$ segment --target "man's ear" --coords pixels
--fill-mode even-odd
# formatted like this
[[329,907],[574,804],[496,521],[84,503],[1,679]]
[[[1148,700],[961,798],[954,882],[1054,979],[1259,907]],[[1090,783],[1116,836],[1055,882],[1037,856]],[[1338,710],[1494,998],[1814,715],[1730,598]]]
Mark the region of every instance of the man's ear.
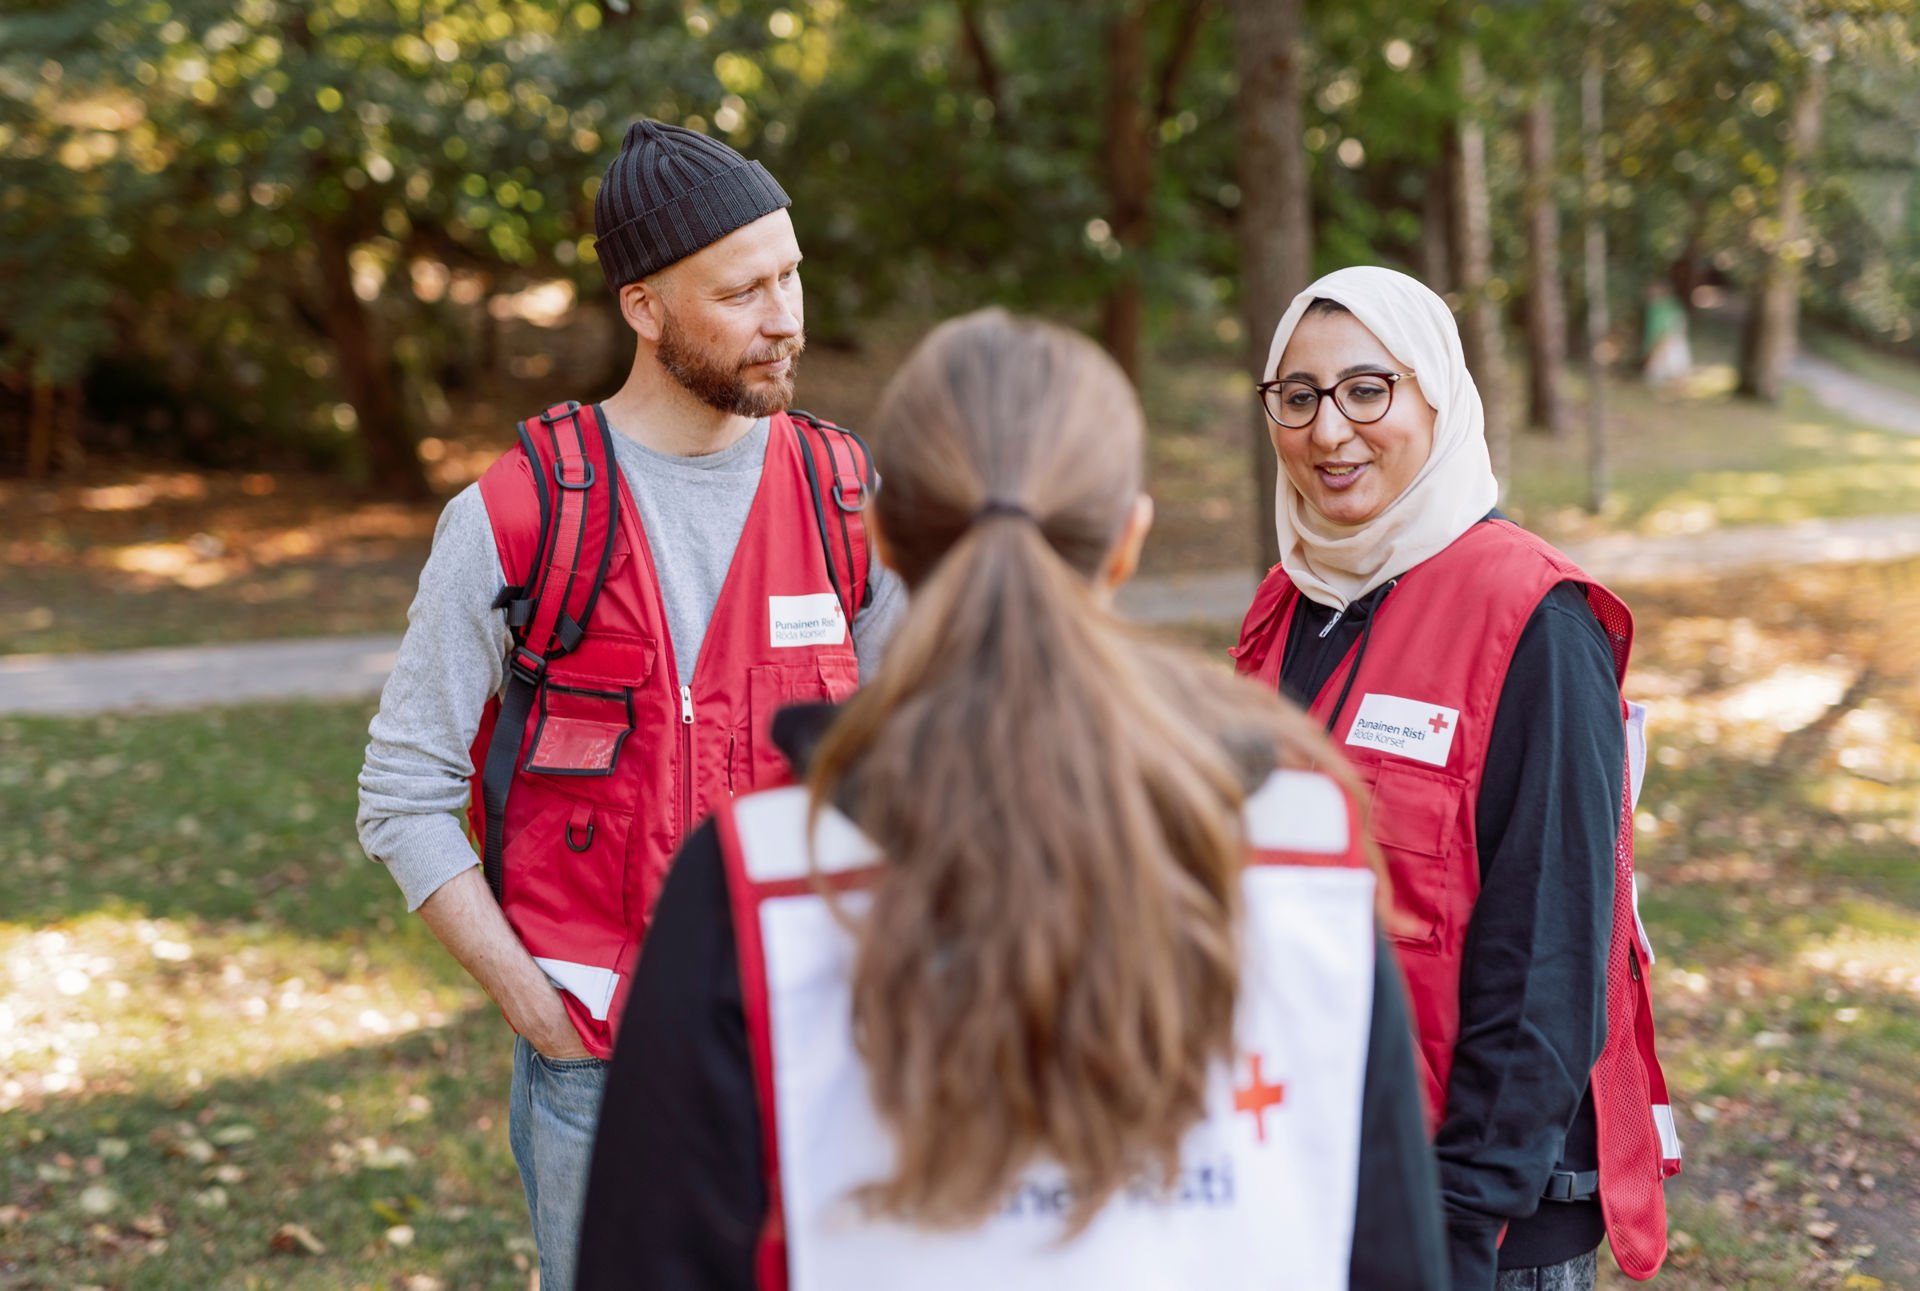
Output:
[[619,304],[623,318],[639,338],[657,345],[664,331],[665,307],[660,290],[660,274],[651,278],[627,284],[619,290]]

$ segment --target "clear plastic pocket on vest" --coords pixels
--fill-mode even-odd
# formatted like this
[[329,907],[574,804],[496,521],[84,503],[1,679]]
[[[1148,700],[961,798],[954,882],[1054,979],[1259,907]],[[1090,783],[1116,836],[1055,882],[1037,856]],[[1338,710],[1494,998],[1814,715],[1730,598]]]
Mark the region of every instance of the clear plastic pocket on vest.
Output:
[[631,687],[593,688],[549,682],[540,688],[538,723],[522,769],[528,772],[560,776],[607,776],[614,773],[623,744],[636,727]]

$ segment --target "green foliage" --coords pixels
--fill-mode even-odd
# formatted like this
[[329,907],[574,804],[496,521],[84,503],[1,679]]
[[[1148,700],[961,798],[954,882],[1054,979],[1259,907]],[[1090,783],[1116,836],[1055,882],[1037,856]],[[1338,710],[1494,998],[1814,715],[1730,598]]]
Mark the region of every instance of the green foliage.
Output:
[[[707,130],[769,164],[795,198],[818,338],[848,340],[896,306],[924,316],[992,301],[1086,320],[1123,275],[1141,272],[1152,327],[1189,336],[1228,326],[1237,275],[1233,34],[1222,6],[1203,6],[1179,74],[1148,88],[1156,142],[1147,245],[1121,246],[1104,173],[1111,0],[1070,22],[1041,0],[792,0],[784,6],[657,0],[607,7],[581,0],[77,0],[38,0],[0,16],[0,380],[68,385],[91,372],[96,412],[140,420],[98,397],[105,386],[168,414],[155,446],[206,461],[236,460],[233,445],[280,441],[318,464],[350,459],[356,415],[342,400],[342,357],[327,315],[326,272],[340,245],[415,420],[444,405],[439,385],[471,378],[489,362],[470,300],[561,275],[591,301],[603,290],[592,256],[591,195],[629,120],[646,113]],[[1619,290],[1670,274],[1745,282],[1774,248],[1786,121],[1810,58],[1832,58],[1829,116],[1810,201],[1808,298],[1821,313],[1884,342],[1907,339],[1920,298],[1920,198],[1909,144],[1920,119],[1914,13],[1892,0],[1824,7],[1796,0],[1560,0],[1530,5],[1308,1],[1303,32],[1317,268],[1369,260],[1416,267],[1459,98],[1454,55],[1470,41],[1486,62],[1497,279],[1519,261],[1517,112],[1533,86],[1559,88],[1565,204],[1577,210],[1574,83],[1588,38],[1605,54],[1608,230]],[[1178,44],[1190,7],[1138,0],[1156,72]]]

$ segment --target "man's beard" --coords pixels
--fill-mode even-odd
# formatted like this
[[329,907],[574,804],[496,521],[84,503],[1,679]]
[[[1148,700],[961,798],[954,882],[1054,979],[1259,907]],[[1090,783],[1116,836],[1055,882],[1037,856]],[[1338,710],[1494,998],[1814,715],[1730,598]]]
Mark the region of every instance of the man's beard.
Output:
[[[692,395],[723,413],[756,419],[787,409],[793,399],[797,358],[805,346],[804,335],[753,350],[737,365],[715,362],[692,346],[669,312],[665,317],[655,354],[663,368]],[[796,360],[784,373],[752,383],[746,374],[751,367],[790,357]]]

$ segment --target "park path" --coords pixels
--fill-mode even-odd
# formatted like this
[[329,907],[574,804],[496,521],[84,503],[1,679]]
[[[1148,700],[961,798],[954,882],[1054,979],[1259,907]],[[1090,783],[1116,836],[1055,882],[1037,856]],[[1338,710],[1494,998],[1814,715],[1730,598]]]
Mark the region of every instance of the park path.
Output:
[[[398,640],[388,636],[359,636],[81,654],[0,656],[0,714],[81,714],[106,711],[171,709],[288,699],[347,700],[376,696],[393,662]],[[1884,516],[1741,528],[1663,537],[1616,535],[1566,546],[1570,555],[1598,579],[1618,584],[1825,563],[1885,561],[1920,556],[1920,516]],[[1233,624],[1251,599],[1255,582],[1250,570],[1139,578],[1122,590],[1118,607],[1132,619],[1155,624]]]
[[[289,699],[344,700],[376,696],[393,664],[398,640],[385,636],[358,636],[81,654],[0,656],[0,714],[73,715],[108,711],[157,710]],[[1888,561],[1920,555],[1920,516],[1896,515],[1737,528],[1673,536],[1612,535],[1566,546],[1568,553],[1595,577],[1610,583],[1716,576],[1753,570],[1836,562]],[[1119,609],[1134,620],[1156,624],[1233,624],[1251,600],[1256,581],[1249,570],[1227,570],[1136,579],[1119,593]],[[1892,431],[1920,436],[1920,399],[1805,353],[1795,360],[1792,376],[1821,403]]]
[[1795,360],[1790,371],[1790,379],[1806,388],[1816,401],[1857,421],[1907,435],[1920,436],[1920,398],[1909,392],[1852,372],[1817,356],[1803,352]]

